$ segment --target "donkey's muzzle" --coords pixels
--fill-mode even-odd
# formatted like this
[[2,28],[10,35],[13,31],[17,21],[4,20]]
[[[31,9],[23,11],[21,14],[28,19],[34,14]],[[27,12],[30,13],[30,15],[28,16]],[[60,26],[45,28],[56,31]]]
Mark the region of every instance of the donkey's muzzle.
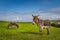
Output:
[[31,23],[34,25],[35,23],[36,22]]

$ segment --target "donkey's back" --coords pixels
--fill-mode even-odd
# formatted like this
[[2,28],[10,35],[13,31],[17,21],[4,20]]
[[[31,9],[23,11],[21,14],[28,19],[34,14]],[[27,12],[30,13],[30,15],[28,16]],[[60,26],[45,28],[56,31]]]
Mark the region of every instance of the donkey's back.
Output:
[[50,26],[51,25],[50,20],[39,20],[38,24],[39,22],[39,25],[46,26]]

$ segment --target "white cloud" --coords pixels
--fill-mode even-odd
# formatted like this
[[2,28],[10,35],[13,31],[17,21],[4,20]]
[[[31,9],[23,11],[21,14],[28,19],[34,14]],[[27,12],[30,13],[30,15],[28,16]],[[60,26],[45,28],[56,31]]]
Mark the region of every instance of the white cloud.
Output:
[[11,21],[21,21],[19,22],[28,21],[32,21],[32,14],[37,15],[41,15],[38,17],[42,19],[46,20],[44,19],[55,20],[60,20],[60,8],[52,8],[45,11],[41,11],[33,12],[30,13],[30,11],[28,15],[27,13],[23,14],[14,12],[6,12],[5,14],[1,14],[0,16],[0,20],[4,20]]

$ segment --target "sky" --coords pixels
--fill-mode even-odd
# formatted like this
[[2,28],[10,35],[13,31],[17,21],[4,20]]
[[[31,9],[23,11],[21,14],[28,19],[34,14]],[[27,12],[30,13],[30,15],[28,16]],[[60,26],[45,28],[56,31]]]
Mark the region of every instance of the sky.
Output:
[[45,20],[47,19],[52,20],[60,20],[60,0],[0,0],[0,20],[3,21],[12,21],[25,22],[31,22],[33,17],[32,18],[32,14],[35,15],[40,15],[39,18]]

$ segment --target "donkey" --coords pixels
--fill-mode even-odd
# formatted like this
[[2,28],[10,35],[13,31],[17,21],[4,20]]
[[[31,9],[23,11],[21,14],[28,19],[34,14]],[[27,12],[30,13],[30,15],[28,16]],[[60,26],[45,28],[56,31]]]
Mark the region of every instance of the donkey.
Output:
[[16,26],[18,28],[19,27],[16,23],[12,22],[11,21],[8,25],[8,28],[13,28],[11,27]]
[[46,28],[47,29],[47,33],[49,36],[50,32],[50,27],[51,25],[50,20],[42,20],[37,17],[40,15],[36,16],[32,15],[33,17],[33,24],[35,24],[36,23],[39,29],[40,34],[42,34],[43,28]]

